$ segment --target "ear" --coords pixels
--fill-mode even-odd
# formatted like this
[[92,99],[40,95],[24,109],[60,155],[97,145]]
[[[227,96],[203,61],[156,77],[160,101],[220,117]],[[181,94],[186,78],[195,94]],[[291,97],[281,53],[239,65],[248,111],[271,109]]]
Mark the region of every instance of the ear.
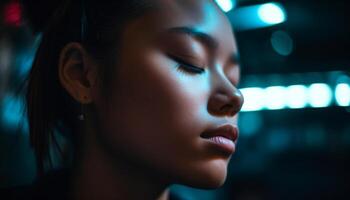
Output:
[[58,72],[60,82],[67,91],[74,99],[82,104],[88,104],[94,101],[92,97],[94,87],[97,79],[96,64],[93,63],[88,54],[81,44],[76,42],[74,42],[66,45],[61,51],[59,59]]

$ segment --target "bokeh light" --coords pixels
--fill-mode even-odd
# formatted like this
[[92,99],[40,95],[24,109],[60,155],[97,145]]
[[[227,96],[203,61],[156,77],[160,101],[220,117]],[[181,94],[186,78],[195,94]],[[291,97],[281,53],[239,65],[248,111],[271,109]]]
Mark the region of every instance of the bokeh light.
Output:
[[4,17],[3,19],[5,24],[10,25],[8,26],[13,26],[17,27],[21,25],[22,12],[20,3],[16,1],[12,1],[5,6],[4,11]]
[[13,128],[18,127],[23,119],[24,104],[22,100],[12,95],[8,95],[6,96],[5,96],[2,102],[3,111],[2,114],[2,122],[9,128]]
[[332,100],[332,91],[329,85],[322,83],[316,83],[310,85],[308,93],[309,102],[310,106],[316,108],[327,107],[331,104]]
[[306,107],[308,98],[307,97],[307,87],[303,85],[291,85],[286,88],[286,100],[287,100],[286,104],[288,108],[297,109]]
[[236,8],[234,12],[229,12],[228,15],[233,25],[237,31],[241,31],[257,29],[267,27],[274,26],[282,23],[287,20],[287,14],[284,9],[282,5],[278,3],[267,3],[265,4],[261,4],[245,6]]
[[245,88],[241,88],[241,91],[244,97],[244,104],[242,108],[242,112],[266,110],[293,109],[300,109],[308,107],[319,108],[323,108],[327,107],[332,106],[333,98],[334,96],[338,106],[350,106],[350,86],[344,83],[338,84],[333,90],[331,86],[325,83],[315,83],[308,86],[304,85],[276,86],[270,86],[265,88],[253,87]]
[[271,44],[273,48],[277,53],[281,55],[286,56],[290,55],[292,52],[294,47],[293,40],[287,32],[279,30],[274,32],[271,37]]
[[244,97],[244,103],[242,109],[242,111],[257,111],[263,109],[264,105],[264,90],[261,88],[253,87],[251,88],[247,88],[241,89],[241,91]]
[[272,86],[266,88],[264,93],[265,99],[265,107],[269,110],[275,110],[284,108],[286,105],[286,91],[285,87],[279,86]]
[[268,24],[278,24],[284,22],[286,19],[285,11],[281,5],[277,3],[267,3],[262,5],[261,5],[258,10],[258,14],[259,16],[262,21]]
[[234,8],[236,3],[236,0],[216,0],[217,3],[224,12],[228,12]]
[[343,83],[341,83],[337,85],[335,91],[335,97],[336,101],[339,106],[350,106],[350,88],[349,84]]

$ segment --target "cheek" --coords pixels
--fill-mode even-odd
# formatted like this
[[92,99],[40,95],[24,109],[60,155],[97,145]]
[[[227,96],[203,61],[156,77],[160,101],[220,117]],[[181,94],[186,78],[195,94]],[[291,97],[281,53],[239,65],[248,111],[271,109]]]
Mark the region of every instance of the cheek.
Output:
[[150,159],[154,158],[153,162],[160,158],[165,159],[169,158],[169,154],[178,155],[179,158],[187,156],[194,144],[194,138],[198,137],[203,128],[203,120],[199,117],[204,115],[206,107],[207,96],[206,77],[196,76],[179,73],[175,68],[175,63],[165,57],[160,52],[144,51],[142,55],[141,54],[125,60],[120,66],[117,72],[114,86],[112,102],[107,119],[103,120],[107,122],[108,131],[119,147],[130,153]]
[[217,187],[222,183],[226,176],[227,160],[211,156],[201,145],[200,135],[209,120],[207,110],[207,101],[210,87],[207,75],[196,75],[184,74],[176,70],[175,63],[157,52],[147,51],[147,53],[140,54],[131,59],[127,59],[118,70],[114,85],[111,106],[103,121],[108,133],[105,138],[112,147],[114,151],[142,165],[168,175],[174,180],[194,186]]
[[227,75],[230,80],[234,85],[238,85],[238,84],[240,81],[240,67],[236,66],[233,68],[228,70]]

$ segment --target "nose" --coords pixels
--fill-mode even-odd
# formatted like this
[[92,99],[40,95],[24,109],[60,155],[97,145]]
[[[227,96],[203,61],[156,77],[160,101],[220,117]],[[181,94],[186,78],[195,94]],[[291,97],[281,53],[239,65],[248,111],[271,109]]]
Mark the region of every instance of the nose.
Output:
[[227,116],[232,117],[234,116],[241,110],[244,100],[242,93],[238,90],[238,88],[231,83],[228,79],[220,77],[220,81],[215,81],[216,83],[213,90],[212,94],[210,96],[208,103],[208,112],[213,115],[218,116]]

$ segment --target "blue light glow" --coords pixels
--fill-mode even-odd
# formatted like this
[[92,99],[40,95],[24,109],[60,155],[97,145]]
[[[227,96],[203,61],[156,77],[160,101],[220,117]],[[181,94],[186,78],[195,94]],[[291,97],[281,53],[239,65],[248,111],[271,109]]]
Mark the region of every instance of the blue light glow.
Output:
[[273,110],[282,109],[286,106],[285,102],[286,102],[285,96],[286,98],[286,91],[285,87],[279,86],[272,86],[265,89],[265,107],[269,110]]
[[27,76],[27,75],[31,68],[35,55],[36,51],[40,44],[42,36],[42,34],[38,34],[38,36],[36,36],[30,48],[27,50],[21,53],[16,56],[16,62],[18,62],[19,68],[19,76]]
[[234,0],[216,0],[216,1],[219,6],[224,12],[228,12],[234,8],[236,1]]
[[271,44],[274,50],[279,54],[285,56],[287,56],[291,54],[293,50],[294,44],[293,45],[293,40],[287,32],[279,30],[279,31],[274,32],[271,37]]
[[238,123],[241,130],[242,136],[249,137],[253,136],[258,133],[261,129],[264,123],[263,120],[263,118],[260,113],[256,112],[248,112],[246,113],[242,113],[239,117]]
[[285,11],[281,5],[277,3],[267,3],[260,6],[258,11],[258,15],[261,20],[267,24],[278,24],[284,22],[286,19]]
[[335,97],[336,101],[339,106],[350,106],[350,86],[348,84],[344,83],[341,83],[337,85],[335,89]]
[[287,107],[291,108],[292,109],[297,109],[306,107],[308,99],[307,95],[308,95],[307,87],[303,85],[292,85],[286,88],[286,101]]
[[310,85],[308,93],[309,102],[310,106],[316,108],[327,107],[331,104],[332,100],[332,91],[329,85],[322,83],[316,83]]
[[18,126],[21,121],[24,107],[23,103],[20,99],[13,96],[8,95],[7,97],[6,95],[3,101],[3,107],[2,120],[5,124],[7,126],[11,128],[13,128],[18,127]]
[[268,145],[269,148],[274,151],[280,151],[286,148],[287,148],[291,141],[291,134],[289,134],[286,130],[278,128],[275,129],[270,131],[269,132],[266,138]]
[[265,110],[292,109],[300,109],[308,107],[318,108],[322,108],[331,106],[333,102],[333,98],[334,96],[338,106],[350,106],[350,88],[349,84],[345,83],[341,83],[337,85],[333,91],[331,86],[327,84],[323,83],[314,83],[309,86],[303,85],[291,85],[286,87],[282,86],[272,86],[265,88],[253,87],[240,89],[244,97],[244,104],[241,111],[243,112],[247,112]]
[[244,103],[242,109],[242,111],[255,111],[262,110],[264,106],[264,90],[261,88],[251,87],[253,88],[247,88],[241,89],[241,91],[244,97]]
[[234,12],[229,12],[228,15],[233,26],[238,31],[252,30],[276,25],[285,22],[287,19],[287,14],[284,9],[282,5],[278,3],[268,3],[266,4],[260,4],[240,7],[236,8]]

